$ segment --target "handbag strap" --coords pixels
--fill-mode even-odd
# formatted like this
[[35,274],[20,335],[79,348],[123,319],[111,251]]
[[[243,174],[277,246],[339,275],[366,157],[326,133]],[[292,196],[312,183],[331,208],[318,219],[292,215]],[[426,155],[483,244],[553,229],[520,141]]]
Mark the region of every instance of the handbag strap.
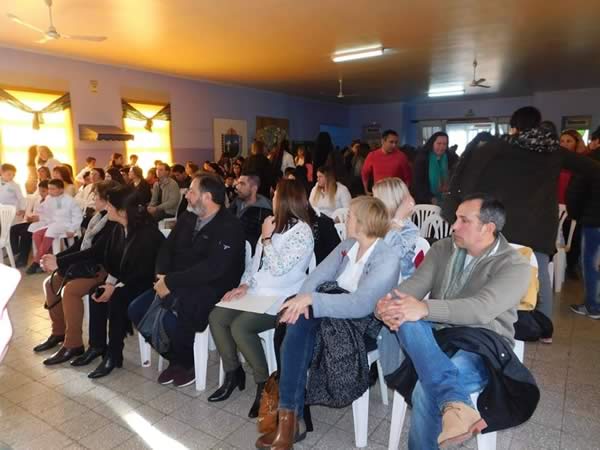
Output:
[[55,276],[58,272],[58,268],[51,273],[50,279],[50,285],[49,287],[54,296],[59,299],[56,302],[49,306],[46,300],[44,307],[45,309],[49,310],[53,308],[59,304],[62,300],[62,290],[64,287],[67,277],[63,277],[59,287],[55,292],[54,287],[54,280]]

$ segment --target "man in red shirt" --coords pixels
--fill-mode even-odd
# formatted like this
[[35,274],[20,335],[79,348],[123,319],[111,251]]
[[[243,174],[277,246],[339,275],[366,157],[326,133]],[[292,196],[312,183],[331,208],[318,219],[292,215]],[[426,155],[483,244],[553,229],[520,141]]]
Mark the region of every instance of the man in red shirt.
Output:
[[411,172],[408,159],[404,153],[398,149],[399,135],[393,130],[386,130],[382,136],[382,146],[379,148],[369,153],[366,159],[361,172],[363,185],[366,192],[370,192],[368,188],[370,178],[373,177],[373,183],[385,178],[392,177],[398,177],[402,179],[407,186],[410,186],[411,180]]

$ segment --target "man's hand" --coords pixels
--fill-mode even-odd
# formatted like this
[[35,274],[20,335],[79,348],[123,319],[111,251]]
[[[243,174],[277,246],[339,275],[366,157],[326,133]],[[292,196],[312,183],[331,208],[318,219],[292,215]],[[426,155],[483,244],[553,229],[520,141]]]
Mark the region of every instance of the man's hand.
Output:
[[167,286],[165,282],[165,275],[157,275],[157,280],[154,284],[154,289],[159,297],[163,298],[170,294],[170,291]]
[[427,304],[409,295],[394,289],[394,298],[391,293],[379,300],[376,307],[376,316],[381,320],[393,331],[397,331],[404,322],[414,322],[425,318],[429,313]]
[[155,206],[148,206],[147,209],[148,213],[152,215],[154,215],[156,213],[157,209]]
[[280,319],[280,323],[295,324],[301,314],[308,320],[309,318],[309,306],[312,305],[312,298],[310,294],[300,294],[284,303],[280,308],[281,315]]
[[248,290],[248,285],[244,284],[243,284],[236,288],[235,288],[229,291],[223,296],[222,301],[226,302],[245,296]]
[[41,257],[41,266],[45,272],[52,272],[58,268],[57,263],[57,259],[55,255],[51,254],[47,254]]

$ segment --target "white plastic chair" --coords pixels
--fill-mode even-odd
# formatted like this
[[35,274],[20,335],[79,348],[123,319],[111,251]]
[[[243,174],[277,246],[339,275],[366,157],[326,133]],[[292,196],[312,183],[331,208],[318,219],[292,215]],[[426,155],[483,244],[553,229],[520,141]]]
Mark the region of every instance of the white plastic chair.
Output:
[[420,230],[420,235],[424,238],[428,238],[433,235],[436,240],[442,239],[449,236],[451,231],[450,224],[443,219],[439,214],[431,214],[425,221],[422,226]]
[[15,260],[10,241],[10,230],[16,215],[16,207],[11,205],[0,205],[0,255],[3,261],[3,256],[2,249],[5,249],[9,259],[10,264],[12,268],[16,268]]
[[252,259],[252,249],[251,244],[247,241],[245,241],[245,267],[248,267],[250,263],[251,265]]
[[334,225],[337,232],[339,236],[341,241],[342,241],[346,239],[346,224],[344,223],[335,223]]
[[349,208],[338,208],[332,213],[331,218],[334,222],[344,224],[346,223],[349,210]]
[[2,288],[0,291],[0,363],[1,363],[8,350],[8,345],[12,337],[13,329],[7,308],[7,304],[12,297],[21,279],[21,273],[17,270],[0,263],[0,280],[2,280]]
[[554,289],[557,293],[561,292],[563,282],[564,283],[566,267],[566,255],[570,250],[576,225],[576,221],[571,219],[571,222],[566,242],[565,244],[563,233],[563,225],[568,216],[565,204],[559,204],[559,221],[556,240],[556,252],[552,260],[554,272]]
[[415,244],[415,256],[413,260],[414,263],[414,261],[418,255],[418,254],[422,252],[425,256],[430,248],[430,245],[428,241],[424,238],[422,237],[418,237]]
[[422,229],[423,224],[430,215],[434,214],[441,215],[441,209],[439,206],[426,204],[419,204],[415,206],[411,219],[419,229]]
[[[74,237],[67,237],[66,234],[62,234],[61,236],[53,239],[52,246],[52,253],[55,255],[59,253],[63,250],[63,243],[66,239],[67,246],[66,248],[67,248],[73,245],[74,245],[75,241]],[[81,234],[77,233],[76,236]]]

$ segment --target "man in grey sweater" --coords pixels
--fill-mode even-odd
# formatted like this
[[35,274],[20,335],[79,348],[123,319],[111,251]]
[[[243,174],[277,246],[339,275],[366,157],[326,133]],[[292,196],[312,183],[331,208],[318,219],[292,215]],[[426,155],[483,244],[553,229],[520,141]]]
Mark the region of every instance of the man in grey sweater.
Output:
[[155,183],[152,189],[152,195],[150,203],[146,210],[158,221],[167,218],[171,218],[175,217],[179,203],[181,200],[181,195],[178,183],[170,177],[170,168],[168,164],[164,163],[157,164],[156,171],[159,181]]
[[470,400],[470,393],[481,391],[488,382],[488,371],[481,356],[460,349],[451,359],[441,350],[433,335],[433,327],[464,326],[491,330],[512,345],[514,341],[514,323],[517,319],[517,306],[527,290],[531,275],[529,263],[500,234],[506,219],[503,205],[490,196],[475,194],[465,199],[456,210],[457,221],[452,225],[453,237],[436,242],[417,271],[396,289],[378,302],[375,315],[387,325],[397,343],[395,351],[389,344],[381,347],[384,372],[389,373],[392,360],[399,360],[399,345],[411,360],[418,375],[418,382],[414,389],[412,397],[413,410],[409,438],[409,449],[428,449],[463,442],[488,426]]

